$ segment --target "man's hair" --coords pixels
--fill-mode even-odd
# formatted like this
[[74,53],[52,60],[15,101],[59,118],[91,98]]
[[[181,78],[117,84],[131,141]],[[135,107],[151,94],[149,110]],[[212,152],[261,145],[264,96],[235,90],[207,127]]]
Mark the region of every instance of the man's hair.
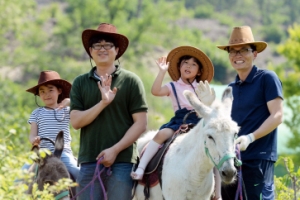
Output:
[[253,51],[257,51],[256,45],[252,44],[250,46]]
[[110,42],[114,44],[117,48],[118,46],[119,45],[115,42],[114,38],[108,35],[95,35],[91,37],[89,41],[89,47],[92,47],[93,44],[98,43],[102,41]]
[[178,70],[180,71],[179,68],[180,70],[180,66],[182,62],[182,61],[191,59],[192,57],[196,63],[197,63],[199,67],[199,71],[202,75],[203,71],[203,67],[201,62],[196,58],[192,56],[186,55],[181,57],[180,57],[178,62],[177,65]]

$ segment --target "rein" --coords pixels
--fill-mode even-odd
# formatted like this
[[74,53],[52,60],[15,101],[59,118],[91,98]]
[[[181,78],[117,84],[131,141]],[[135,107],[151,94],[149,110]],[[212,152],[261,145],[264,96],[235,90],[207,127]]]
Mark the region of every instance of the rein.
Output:
[[[240,170],[238,179],[237,192],[236,190],[235,200],[238,200],[238,197],[240,197],[240,200],[244,200],[243,199],[242,191],[243,187],[242,170],[242,166],[240,164],[239,168],[240,166]],[[240,150],[239,144],[237,144],[236,149],[236,153],[239,160],[241,159]],[[247,200],[247,196],[246,194],[245,196],[246,200]],[[245,195],[246,193],[246,192],[244,189]],[[244,188],[245,189],[245,186]]]
[[91,186],[90,193],[90,199],[93,200],[93,194],[92,196],[94,189],[94,183],[96,179],[98,179],[100,183],[103,193],[104,199],[107,200],[108,200],[104,185],[100,175],[101,175],[101,174],[105,169],[105,167],[103,167],[99,172],[99,167],[101,162],[103,159],[103,157],[99,158],[101,159],[98,159],[96,167],[93,178],[92,179],[89,184],[85,186],[82,190],[73,197],[72,196],[71,200],[75,200],[76,198],[77,197],[90,186]]

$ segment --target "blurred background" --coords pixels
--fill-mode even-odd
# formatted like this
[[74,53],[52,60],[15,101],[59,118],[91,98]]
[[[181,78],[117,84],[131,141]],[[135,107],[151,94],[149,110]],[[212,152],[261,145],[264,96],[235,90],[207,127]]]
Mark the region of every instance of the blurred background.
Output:
[[[60,73],[61,77],[72,83],[76,76],[89,71],[91,67],[89,59],[82,45],[81,34],[83,30],[89,28],[96,29],[99,24],[103,22],[112,23],[118,28],[118,32],[127,36],[130,40],[130,44],[126,52],[119,60],[121,66],[138,74],[144,83],[149,107],[149,130],[157,129],[173,116],[170,100],[166,98],[153,97],[150,92],[151,87],[158,71],[155,60],[161,56],[166,56],[171,49],[181,45],[190,45],[202,49],[211,59],[215,68],[215,74],[212,85],[216,90],[219,98],[226,85],[235,79],[235,73],[229,64],[227,52],[217,49],[217,45],[227,44],[233,26],[250,25],[256,39],[268,42],[268,48],[257,56],[255,63],[259,68],[275,70],[283,84],[285,101],[284,107],[285,111],[284,122],[279,128],[278,148],[280,155],[290,155],[298,167],[300,162],[299,153],[300,132],[299,127],[300,118],[298,114],[300,110],[299,94],[300,62],[300,1],[296,0],[275,1],[269,0],[132,0],[34,0],[0,0],[0,92],[0,121],[2,125],[0,132],[0,156],[15,156],[16,160],[31,148],[28,138],[30,125],[26,124],[30,114],[36,107],[34,96],[24,91],[37,83],[39,75],[42,70],[54,70]],[[73,140],[72,147],[75,155],[77,155],[79,144],[79,132],[71,128]],[[281,165],[275,169],[278,176],[284,173]],[[169,76],[165,76],[165,83],[171,80]]]

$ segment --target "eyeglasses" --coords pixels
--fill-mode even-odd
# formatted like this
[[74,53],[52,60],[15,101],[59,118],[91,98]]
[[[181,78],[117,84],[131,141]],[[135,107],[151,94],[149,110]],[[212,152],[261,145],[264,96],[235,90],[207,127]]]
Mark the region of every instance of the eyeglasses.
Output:
[[102,44],[104,45],[98,44],[93,44],[92,47],[94,50],[101,50],[102,48],[102,46],[105,50],[109,50],[113,47],[115,46],[112,44]]
[[229,52],[228,52],[230,57],[234,57],[235,56],[239,53],[240,55],[245,56],[247,55],[249,51],[253,51],[253,49],[249,48],[243,48],[245,49],[235,50],[229,50]]

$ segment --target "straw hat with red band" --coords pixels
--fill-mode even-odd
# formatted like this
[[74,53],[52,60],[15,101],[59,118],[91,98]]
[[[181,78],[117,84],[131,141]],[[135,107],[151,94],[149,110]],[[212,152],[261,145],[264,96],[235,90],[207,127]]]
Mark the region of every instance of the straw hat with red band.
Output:
[[167,62],[169,62],[169,65],[168,72],[173,81],[177,81],[180,77],[180,72],[178,68],[178,64],[181,57],[184,56],[191,56],[196,58],[199,60],[203,67],[202,73],[201,75],[196,77],[198,83],[201,79],[203,81],[207,80],[209,82],[211,81],[214,75],[214,68],[212,63],[208,56],[205,53],[198,49],[194,47],[190,46],[180,46],[170,51],[170,52],[167,57]]
[[59,95],[58,102],[59,104],[63,99],[68,98],[69,98],[70,91],[72,86],[68,81],[61,79],[59,74],[55,71],[51,71],[47,70],[48,71],[42,71],[40,74],[39,81],[38,79],[38,84],[35,86],[26,90],[26,91],[34,94],[35,95],[39,95],[38,90],[40,86],[50,84],[54,85],[61,88],[62,89],[62,93]]
[[251,45],[251,44],[256,46],[256,49],[258,53],[262,52],[267,46],[267,43],[263,41],[255,41],[253,36],[251,28],[248,26],[242,26],[238,27],[234,27],[230,37],[229,42],[227,45],[220,46],[216,46],[219,48],[227,51],[229,47],[234,46],[242,45],[247,44]]
[[121,34],[117,33],[117,30],[115,26],[111,24],[105,23],[101,23],[96,30],[92,29],[87,29],[82,32],[82,42],[85,49],[89,56],[91,57],[89,49],[90,45],[89,43],[91,38],[96,35],[107,35],[115,40],[114,41],[115,44],[119,49],[118,53],[115,59],[116,60],[121,57],[126,50],[129,44],[129,41],[127,37]]

